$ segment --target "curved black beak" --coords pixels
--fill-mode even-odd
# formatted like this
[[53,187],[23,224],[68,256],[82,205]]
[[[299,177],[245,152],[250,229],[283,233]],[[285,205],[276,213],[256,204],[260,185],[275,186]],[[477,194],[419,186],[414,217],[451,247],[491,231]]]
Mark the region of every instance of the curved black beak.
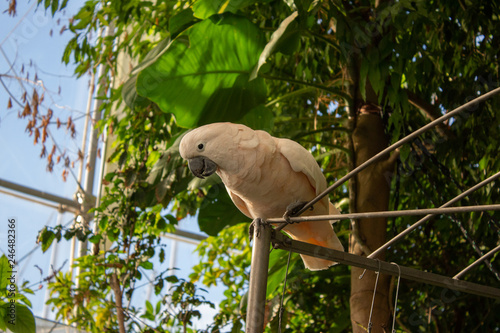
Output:
[[213,174],[217,170],[217,166],[214,162],[207,158],[202,156],[198,156],[189,160],[188,163],[189,168],[194,175],[199,178],[203,179]]

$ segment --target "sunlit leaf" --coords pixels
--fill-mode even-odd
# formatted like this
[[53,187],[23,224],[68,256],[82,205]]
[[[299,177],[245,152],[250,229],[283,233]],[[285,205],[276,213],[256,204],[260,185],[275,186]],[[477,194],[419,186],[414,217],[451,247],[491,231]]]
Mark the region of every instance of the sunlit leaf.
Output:
[[193,7],[194,15],[201,19],[205,19],[215,14],[221,14],[227,12],[237,13],[237,11],[246,7],[258,1],[254,0],[199,0],[194,3]]
[[260,30],[247,19],[230,14],[214,16],[194,25],[182,33],[163,50],[161,56],[152,64],[139,73],[136,85],[139,94],[155,102],[165,112],[173,113],[179,126],[187,127],[219,121],[235,121],[256,106],[264,102],[266,95],[266,87],[262,79],[249,81],[250,72],[257,62],[264,45],[264,38]]

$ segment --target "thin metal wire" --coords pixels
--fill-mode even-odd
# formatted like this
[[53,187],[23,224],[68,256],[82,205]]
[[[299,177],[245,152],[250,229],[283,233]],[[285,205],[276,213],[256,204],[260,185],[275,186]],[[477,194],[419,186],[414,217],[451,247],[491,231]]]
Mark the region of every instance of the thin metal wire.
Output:
[[500,87],[499,87],[466,103],[424,126],[410,134],[383,150],[360,165],[338,180],[332,185],[318,195],[295,214],[295,216],[299,216],[320,200],[325,196],[341,185],[346,181],[363,170],[370,165],[376,162],[389,153],[394,150],[417,137],[424,132],[436,126],[444,121],[473,106],[474,105],[484,101],[497,94],[500,93]]
[[459,279],[466,273],[471,269],[476,266],[482,263],[483,261],[492,256],[496,253],[500,251],[500,245],[499,245],[481,257],[454,276],[453,279]]
[[459,213],[477,212],[486,211],[495,211],[500,210],[500,204],[493,204],[489,205],[466,206],[454,207],[445,207],[425,209],[402,210],[394,211],[383,211],[373,212],[355,213],[331,215],[321,215],[289,218],[289,222],[283,218],[271,218],[266,220],[266,223],[287,223],[310,222],[329,220],[335,221],[349,219],[375,218],[380,217],[418,216],[431,214],[435,215]]
[[281,300],[280,303],[279,314],[278,333],[281,333],[282,325],[282,317],[284,310],[284,306],[283,308],[285,294],[287,278],[288,274],[290,261],[292,251],[290,248],[288,255],[286,271],[285,276],[284,283]]
[[[474,239],[470,236],[468,230],[463,226],[462,222],[453,215],[446,216],[457,225],[467,241],[470,243],[473,249],[479,256],[480,257],[484,256],[484,254]],[[491,271],[498,281],[500,281],[500,274],[493,266],[489,260],[485,259],[485,263],[489,270]]]
[[396,333],[395,326],[396,317],[397,309],[398,296],[399,292],[400,283],[401,275],[401,271],[400,267],[397,263],[393,262],[390,263],[393,264],[397,266],[398,268],[398,280],[397,284],[395,300],[393,318],[392,331],[390,332],[395,333]]
[[[429,214],[420,220],[414,223],[414,224],[397,235],[380,247],[368,256],[368,258],[373,258],[395,243],[415,229],[435,216],[435,214]],[[462,199],[478,189],[488,184],[496,179],[500,177],[500,171],[472,187],[441,206],[439,209],[448,207]]]
[[[376,273],[375,271],[376,277],[376,279],[374,288],[372,301],[370,311],[368,323],[368,333],[370,333],[372,329],[373,324],[372,321],[372,316],[375,298],[376,296],[377,287],[380,274],[380,269],[381,263],[379,259],[375,259],[377,260],[379,265],[378,267],[378,271]],[[365,272],[364,271],[361,277],[360,275],[360,279],[361,279]]]

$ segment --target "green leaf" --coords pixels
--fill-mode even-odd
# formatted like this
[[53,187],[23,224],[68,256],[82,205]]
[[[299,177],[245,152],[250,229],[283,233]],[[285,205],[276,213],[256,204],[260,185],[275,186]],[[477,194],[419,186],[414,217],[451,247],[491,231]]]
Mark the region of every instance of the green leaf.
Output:
[[240,320],[236,320],[233,325],[231,331],[231,333],[237,333],[242,332],[242,328],[243,326]]
[[41,242],[41,246],[42,252],[46,252],[56,237],[56,235],[53,231],[49,230],[45,227],[45,228],[41,230],[38,238],[38,242]]
[[154,309],[150,301],[148,300],[145,301],[146,307],[146,309],[147,313],[154,314]]
[[165,252],[163,248],[161,250],[160,248],[159,259],[160,263],[163,263],[165,259]]
[[8,258],[4,255],[3,254],[0,258],[0,296],[4,294],[7,286],[9,282],[8,281],[10,274],[9,272],[12,270],[9,263]]
[[8,302],[1,305],[1,306],[5,311],[4,320],[8,329],[15,333],[32,333],[36,332],[35,318],[34,318],[33,314],[26,306],[15,303]]
[[485,155],[479,162],[479,166],[480,170],[485,170],[487,167],[489,159],[489,156]]
[[408,145],[403,145],[400,149],[400,156],[401,162],[405,162],[408,158],[410,154],[411,150],[411,147]]
[[173,225],[177,225],[178,224],[178,220],[172,215],[170,214],[168,214],[164,216],[169,222],[169,224]]
[[267,108],[263,105],[259,105],[246,114],[239,122],[246,125],[255,130],[260,130],[271,131],[273,127],[274,119],[273,113]]
[[175,284],[175,283],[179,282],[179,279],[176,277],[178,276],[172,275],[165,278],[165,279],[167,282]]
[[153,263],[152,263],[148,261],[144,261],[146,262],[141,262],[140,265],[142,268],[149,270],[153,269]]
[[158,301],[156,305],[156,310],[155,308],[156,312],[154,313],[158,314],[160,313],[162,304],[162,303],[161,299],[160,301]]
[[349,309],[347,309],[336,313],[334,318],[332,318],[332,323],[335,323],[332,327],[329,332],[332,333],[338,333],[345,332],[345,330],[349,327],[350,323],[350,313]]
[[96,244],[102,239],[102,235],[94,235],[90,237],[89,240],[91,243]]
[[[295,37],[295,40],[291,40],[293,45],[298,46],[298,41],[296,31],[287,31],[292,22],[294,21],[298,14],[299,13],[295,11],[282,22],[279,27],[272,35],[269,42],[265,47],[263,51],[260,55],[257,65],[252,72],[250,79],[252,80],[256,78],[261,67],[263,66],[267,59],[275,50],[279,45],[290,45],[290,36]],[[292,46],[292,50],[294,49]]]
[[366,84],[369,71],[370,67],[370,63],[366,60],[365,60],[361,62],[360,71],[360,75],[359,73],[360,78],[359,83],[359,87],[361,95],[364,100],[366,99]]
[[[273,292],[275,292],[278,287],[285,279],[288,254],[288,251],[273,251],[270,253],[269,266],[269,270],[267,283],[266,298],[269,298]],[[293,253],[290,262],[289,272],[291,272],[294,266],[297,261],[297,255]],[[291,276],[289,273],[288,280]]]
[[5,319],[6,310],[1,306],[5,303],[0,301],[0,330],[2,331],[6,331],[7,329],[6,323],[4,317]]
[[[139,74],[141,71],[154,63],[169,49],[171,42],[172,42],[170,38],[168,38],[161,41],[146,55],[141,63],[135,67],[131,73],[133,75]],[[179,37],[176,41],[183,43],[189,43],[189,40],[185,37]]]
[[215,14],[221,14],[225,12],[230,12],[235,13],[239,10],[244,8],[256,2],[255,0],[197,0],[193,6],[194,16],[195,16],[201,19],[205,19]]
[[128,156],[128,152],[126,151],[124,151],[120,156],[118,160],[118,165],[121,169],[123,167],[126,161]]
[[137,107],[142,107],[146,106],[150,103],[148,99],[138,95],[136,89],[137,74],[130,77],[122,86],[122,97],[124,101],[131,109],[135,109]]
[[192,25],[195,19],[193,15],[193,12],[191,8],[186,9],[179,12],[175,15],[170,18],[169,23],[169,27],[168,29],[171,35],[171,36],[175,36],[187,28],[191,25]]
[[173,113],[179,126],[189,128],[199,125],[219,121],[234,121],[240,119],[244,114],[265,101],[267,90],[264,82],[261,78],[249,82],[249,76],[264,46],[264,37],[260,29],[247,19],[230,14],[213,16],[209,19],[196,24],[185,31],[172,41],[157,60],[138,75],[136,86],[139,94],[153,101],[165,112]]
[[51,9],[52,16],[54,16],[57,11],[59,7],[59,1],[57,0],[52,0]]
[[172,39],[168,38],[161,41],[145,56],[143,60],[139,65],[135,67],[131,73],[131,77],[124,83],[122,90],[122,95],[123,99],[128,106],[133,109],[136,107],[145,106],[150,103],[147,99],[143,97],[138,95],[136,88],[137,77],[140,71],[154,63],[168,48]]
[[166,219],[161,218],[156,224],[156,228],[162,231],[165,231],[166,227],[167,229],[167,224],[165,220]]
[[69,0],[63,0],[63,1],[60,7],[60,10],[64,9],[67,5],[68,1]]
[[223,186],[220,184],[211,187],[201,205],[199,213],[198,222],[201,230],[211,236],[215,236],[223,229],[228,226],[236,225],[236,224],[249,221],[249,218],[244,215],[239,211],[231,200],[227,192]]

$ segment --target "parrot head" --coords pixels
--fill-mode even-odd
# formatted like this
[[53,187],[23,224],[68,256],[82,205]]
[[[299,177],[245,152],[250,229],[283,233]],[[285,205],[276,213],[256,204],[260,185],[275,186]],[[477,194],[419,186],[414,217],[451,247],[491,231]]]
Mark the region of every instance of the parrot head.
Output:
[[233,147],[234,129],[231,123],[214,123],[197,128],[189,132],[182,138],[179,149],[181,157],[188,161],[188,167],[195,176],[203,179],[213,174],[221,167],[227,166],[228,162],[227,154]]

